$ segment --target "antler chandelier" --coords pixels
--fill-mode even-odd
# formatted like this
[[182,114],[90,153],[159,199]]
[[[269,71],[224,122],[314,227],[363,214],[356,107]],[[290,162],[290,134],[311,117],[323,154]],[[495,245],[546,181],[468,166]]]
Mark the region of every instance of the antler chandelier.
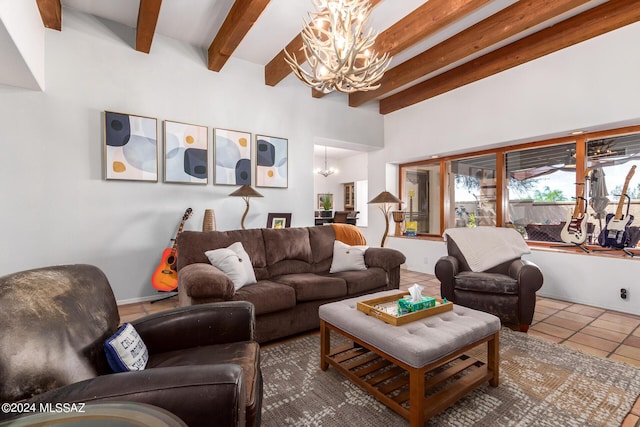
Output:
[[365,25],[371,11],[369,0],[311,0],[317,12],[309,14],[309,20],[305,25],[301,33],[303,44],[302,50],[311,72],[299,65],[295,54],[291,54],[285,50],[285,59],[299,79],[312,88],[325,93],[335,90],[345,93],[374,90],[381,85],[377,84],[392,59],[387,52],[381,57],[372,49],[377,35],[370,27],[365,35]]

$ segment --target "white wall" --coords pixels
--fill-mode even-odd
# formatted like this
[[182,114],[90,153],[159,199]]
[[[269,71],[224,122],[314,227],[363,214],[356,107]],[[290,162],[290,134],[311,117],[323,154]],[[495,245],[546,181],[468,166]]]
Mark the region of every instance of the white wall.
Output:
[[16,86],[36,90],[43,90],[45,82],[44,57],[45,31],[36,1],[23,1],[19,2],[8,0],[0,0],[0,50],[2,61],[0,68],[0,84]]
[[[554,135],[566,135],[577,129],[611,128],[640,123],[640,50],[631,47],[640,44],[640,23],[636,23],[431,99],[385,116],[385,150],[370,156],[370,192],[377,193],[371,181],[376,171],[392,162],[404,162],[417,159],[426,159],[433,155],[476,150],[480,148],[508,145],[527,140],[538,140]],[[631,279],[640,277],[640,263],[630,258],[615,260],[609,258],[533,251],[532,258],[544,271],[545,283],[539,294],[627,312],[640,313],[640,281]],[[438,254],[444,253],[444,245],[440,242],[422,241],[390,238],[387,246],[401,248],[408,258],[407,267],[432,274]],[[630,300],[624,301],[619,298],[619,288],[624,285],[630,288]],[[379,186],[383,185],[383,178],[375,178]]]
[[413,159],[483,148],[508,145],[524,140],[539,140],[552,135],[567,135],[575,129],[608,128],[623,124],[640,123],[640,103],[637,98],[640,91],[640,50],[629,48],[640,41],[640,22],[630,25],[514,68],[385,116],[385,150],[388,161],[406,162]]
[[334,159],[327,159],[327,165],[330,169],[332,167],[338,169],[338,173],[335,173],[326,177],[323,176],[314,172],[316,168],[324,169],[324,156],[315,156],[313,167],[309,174],[313,174],[314,192],[315,197],[314,202],[314,210],[324,210],[318,206],[317,199],[317,194],[333,194],[333,210],[343,210],[343,201],[342,196],[343,192],[341,172],[342,172],[338,164],[338,161]]
[[[353,155],[338,159],[329,158],[326,166],[335,168],[339,171],[327,177],[314,173],[314,181],[315,193],[330,193],[334,195],[334,210],[344,210],[344,189],[343,184],[348,183],[354,183],[360,180],[366,180],[368,172],[368,153],[357,153]],[[319,168],[324,169],[324,157],[315,156],[314,161],[314,169]],[[317,201],[315,206],[317,207]]]
[[[367,227],[368,225],[368,198],[368,184],[367,180],[368,170],[368,153],[360,153],[340,159],[339,165],[340,173],[337,179],[341,182],[341,201],[342,209],[344,209],[344,188],[342,184],[349,183],[354,183],[354,210],[359,211],[357,223],[358,227]],[[367,194],[362,194],[361,191],[366,191]]]
[[368,227],[368,213],[369,209],[368,204],[368,180],[363,179],[355,181],[355,210],[358,212],[356,225],[360,227]]
[[214,208],[218,230],[238,229],[244,206],[242,199],[228,196],[236,187],[212,185],[212,168],[209,172],[209,185],[106,181],[102,177],[103,134],[103,112],[107,110],[158,118],[159,168],[162,172],[162,120],[171,120],[209,126],[209,161],[213,161],[212,128],[219,127],[288,138],[289,144],[289,189],[258,188],[265,198],[253,198],[246,224],[248,228],[265,227],[268,212],[292,212],[293,226],[312,225],[315,200],[313,177],[313,140],[318,137],[341,140],[378,147],[383,145],[383,118],[373,109],[350,109],[344,97],[330,97],[320,100],[310,97],[308,88],[293,78],[288,78],[275,88],[264,85],[262,66],[231,59],[219,74],[207,70],[205,52],[156,34],[149,56],[132,49],[135,34],[133,29],[65,9],[63,32],[46,31],[46,92],[36,92],[0,85],[0,193],[2,197],[0,220],[3,230],[1,244],[0,275],[29,268],[63,263],[89,263],[97,265],[105,271],[120,302],[157,296],[149,280],[159,261],[163,249],[169,245],[185,208],[192,207],[195,213],[184,229],[200,231],[204,209]]
[[[368,195],[367,200],[371,200],[383,191],[388,191],[397,196],[399,187],[397,166],[389,162],[394,151],[393,147],[386,146],[388,148],[368,153]],[[370,245],[379,245],[383,236],[385,225],[385,220],[378,204],[368,205],[368,228],[363,230],[364,235]],[[393,234],[395,229],[395,224],[390,217],[388,234]],[[390,245],[388,240],[385,246]]]

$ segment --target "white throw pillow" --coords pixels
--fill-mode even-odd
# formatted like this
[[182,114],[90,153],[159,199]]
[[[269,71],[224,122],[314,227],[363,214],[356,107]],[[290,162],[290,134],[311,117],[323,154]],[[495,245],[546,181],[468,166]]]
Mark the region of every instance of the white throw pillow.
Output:
[[256,283],[256,279],[250,259],[247,253],[240,242],[236,242],[228,247],[204,252],[211,264],[221,270],[233,283],[236,291],[245,285]]
[[246,275],[245,284],[253,284],[257,282],[251,260],[248,254],[244,248],[241,242],[236,242],[231,245],[227,248],[234,251],[240,258],[243,269],[244,268]]
[[128,323],[124,323],[113,336],[106,340],[104,347],[108,363],[114,372],[124,372],[144,369],[148,360],[148,351],[146,346],[133,326]]
[[369,246],[350,246],[340,241],[336,240],[334,243],[333,256],[330,273],[334,273],[338,272],[347,271],[366,270],[367,267],[364,261],[364,255]]
[[226,248],[222,248],[220,249],[212,250],[205,252],[205,253],[211,264],[221,270],[233,283],[236,290],[240,289],[245,284],[246,278],[246,272],[241,264],[240,257],[233,250]]

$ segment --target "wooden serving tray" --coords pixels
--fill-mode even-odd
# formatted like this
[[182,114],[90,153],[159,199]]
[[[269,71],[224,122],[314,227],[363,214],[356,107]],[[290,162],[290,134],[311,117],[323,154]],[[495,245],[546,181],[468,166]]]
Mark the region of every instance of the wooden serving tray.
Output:
[[445,304],[442,299],[435,298],[439,305],[403,315],[399,315],[390,314],[375,306],[387,303],[395,302],[406,295],[411,293],[405,292],[357,302],[357,309],[368,315],[372,316],[392,325],[397,326],[405,324],[419,319],[449,311],[453,309],[453,303],[447,301]]

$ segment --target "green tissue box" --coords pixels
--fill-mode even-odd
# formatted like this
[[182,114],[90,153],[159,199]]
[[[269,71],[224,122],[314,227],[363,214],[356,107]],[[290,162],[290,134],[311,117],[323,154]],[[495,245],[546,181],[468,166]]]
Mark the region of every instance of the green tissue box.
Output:
[[414,312],[428,308],[435,307],[436,303],[435,298],[429,297],[423,297],[422,301],[416,302],[410,302],[410,295],[408,300],[404,298],[398,300],[398,315],[408,314]]

